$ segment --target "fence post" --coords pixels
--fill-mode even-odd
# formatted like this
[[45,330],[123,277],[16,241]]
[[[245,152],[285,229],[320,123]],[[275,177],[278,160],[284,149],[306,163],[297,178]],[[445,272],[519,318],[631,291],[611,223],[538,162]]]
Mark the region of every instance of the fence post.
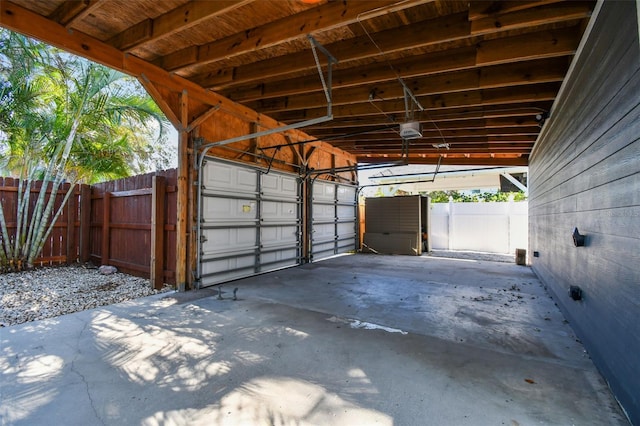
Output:
[[73,191],[73,194],[69,198],[66,206],[67,212],[66,255],[66,265],[77,261],[77,256],[76,233],[75,225],[77,213],[77,198],[75,192],[75,188],[67,188],[67,191]]
[[80,191],[80,261],[83,263],[90,261],[90,226],[92,202],[91,201],[91,186],[82,183]]
[[101,265],[108,265],[109,259],[109,253],[110,221],[110,199],[111,193],[106,191],[105,191],[103,195],[103,213],[102,236],[102,242]]
[[166,179],[162,176],[153,176],[152,181],[152,197],[151,220],[151,250],[150,273],[150,281],[152,286],[156,289],[161,289],[164,283],[164,235],[165,213]]
[[453,250],[454,224],[453,225],[454,218],[453,218],[454,203],[452,197],[449,198],[448,219],[448,245],[447,249],[449,250]]

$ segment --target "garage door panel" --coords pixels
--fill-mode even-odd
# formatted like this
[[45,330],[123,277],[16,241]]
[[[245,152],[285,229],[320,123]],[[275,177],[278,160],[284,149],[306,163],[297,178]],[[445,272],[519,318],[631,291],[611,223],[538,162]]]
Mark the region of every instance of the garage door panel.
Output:
[[299,214],[298,213],[298,206],[295,202],[273,201],[263,201],[262,206],[261,218],[265,221],[297,223]]
[[327,182],[316,180],[313,185],[313,197],[314,201],[326,201],[333,202],[335,199],[335,186],[333,182]]
[[210,158],[206,162],[203,172],[204,179],[201,191],[201,244],[200,249],[201,267],[201,287],[211,285],[301,263],[301,228],[300,188],[298,176],[274,171],[265,174],[263,170],[243,164]]
[[204,261],[203,266],[203,282],[214,284],[238,278],[242,278],[255,273],[255,256],[245,255],[247,256],[237,256],[232,258]]
[[334,182],[316,180],[313,184],[312,193],[312,226],[311,259],[316,260],[355,250],[357,235],[356,231],[357,215],[357,187]]
[[349,186],[339,185],[337,191],[337,200],[340,201],[352,203],[356,198],[356,194],[357,190],[355,187]]
[[205,255],[211,253],[225,253],[251,250],[255,250],[256,246],[256,235],[253,228],[220,228],[218,229],[207,229],[203,230],[203,239],[202,250]]
[[248,199],[238,199],[214,197],[205,197],[203,200],[203,208],[207,213],[204,217],[204,221],[210,223],[223,223],[236,222],[240,223],[247,222],[256,222],[258,213],[256,200]]
[[335,237],[335,225],[332,221],[331,223],[319,224],[318,223],[314,224],[313,235],[313,240],[321,241],[325,241],[329,239],[333,240]]
[[277,197],[280,199],[291,199],[296,200],[299,196],[299,186],[297,177],[277,174],[267,174],[262,176],[262,181],[261,190],[264,197]]
[[353,205],[346,206],[344,205],[338,205],[337,208],[337,213],[338,211],[337,217],[342,221],[348,220],[352,222],[355,221],[356,216],[355,214],[355,210]]
[[319,222],[333,221],[336,213],[334,204],[322,204],[314,203],[313,208],[313,217],[314,221]]
[[203,175],[203,182],[204,189],[211,190],[218,190],[223,192],[242,193],[255,193],[257,190],[258,175],[256,170],[219,162],[215,162],[212,167],[207,167],[214,162],[206,162]]
[[261,258],[261,264],[266,267],[266,270],[272,270],[272,269],[288,267],[292,266],[296,266],[297,262],[298,254],[297,250],[278,250],[270,252],[268,251],[262,253]]
[[261,233],[261,242],[264,247],[271,246],[279,246],[285,243],[289,245],[298,241],[299,237],[299,227],[295,225],[290,226],[276,226],[262,227],[260,231]]
[[351,237],[355,235],[356,233],[355,231],[353,222],[342,222],[344,223],[339,223],[337,224],[338,232],[338,236],[343,238],[347,236]]

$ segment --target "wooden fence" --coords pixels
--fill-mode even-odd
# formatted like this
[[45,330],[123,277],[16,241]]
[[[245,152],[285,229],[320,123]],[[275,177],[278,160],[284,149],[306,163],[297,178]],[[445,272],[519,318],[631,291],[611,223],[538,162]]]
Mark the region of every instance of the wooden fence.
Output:
[[[75,193],[70,198],[61,215],[56,222],[53,229],[40,254],[35,260],[35,264],[40,266],[65,263],[71,259],[75,260],[73,253],[78,253],[79,239],[77,217],[78,199],[80,192],[80,188],[76,188]],[[17,226],[18,180],[11,178],[0,178],[0,198],[10,238],[14,238]],[[43,182],[32,182],[28,208],[29,212],[33,212]],[[57,211],[69,187],[69,184],[63,186],[56,196],[56,201],[53,212]],[[50,195],[52,190],[48,189],[46,194]]]
[[[112,265],[127,273],[151,279],[154,287],[159,288],[164,283],[175,284],[176,183],[177,179],[176,168],[165,171],[136,176],[91,186],[83,185],[77,186],[58,220],[41,254],[36,260],[36,265],[48,265],[90,261],[95,264]],[[18,181],[10,178],[0,178],[0,196],[10,236],[15,234]],[[33,204],[42,183],[37,183],[31,191]],[[59,192],[56,200],[59,205],[69,186]]]

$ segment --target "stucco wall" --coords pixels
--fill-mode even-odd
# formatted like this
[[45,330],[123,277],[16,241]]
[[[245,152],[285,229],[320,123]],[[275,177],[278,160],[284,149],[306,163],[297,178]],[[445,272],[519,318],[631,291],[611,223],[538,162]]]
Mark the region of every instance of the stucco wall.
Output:
[[[534,271],[544,281],[633,422],[640,425],[640,274],[640,46],[638,40],[636,2],[620,1],[604,1],[599,9],[591,31],[578,55],[569,79],[553,109],[530,159],[529,252],[539,252],[539,257],[530,257]],[[571,235],[574,227],[587,236],[586,247],[575,247]],[[583,301],[572,301],[567,292],[570,285],[579,285],[584,293]]]

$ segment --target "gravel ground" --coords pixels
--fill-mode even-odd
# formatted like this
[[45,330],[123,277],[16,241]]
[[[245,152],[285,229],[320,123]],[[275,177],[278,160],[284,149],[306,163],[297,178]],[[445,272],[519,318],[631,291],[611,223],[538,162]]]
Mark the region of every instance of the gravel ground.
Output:
[[100,274],[97,268],[90,268],[78,265],[73,266],[47,267],[16,273],[0,274],[0,327],[8,326],[57,316],[120,302],[172,290],[170,285],[159,291],[151,288],[149,280],[120,273],[105,275]]

